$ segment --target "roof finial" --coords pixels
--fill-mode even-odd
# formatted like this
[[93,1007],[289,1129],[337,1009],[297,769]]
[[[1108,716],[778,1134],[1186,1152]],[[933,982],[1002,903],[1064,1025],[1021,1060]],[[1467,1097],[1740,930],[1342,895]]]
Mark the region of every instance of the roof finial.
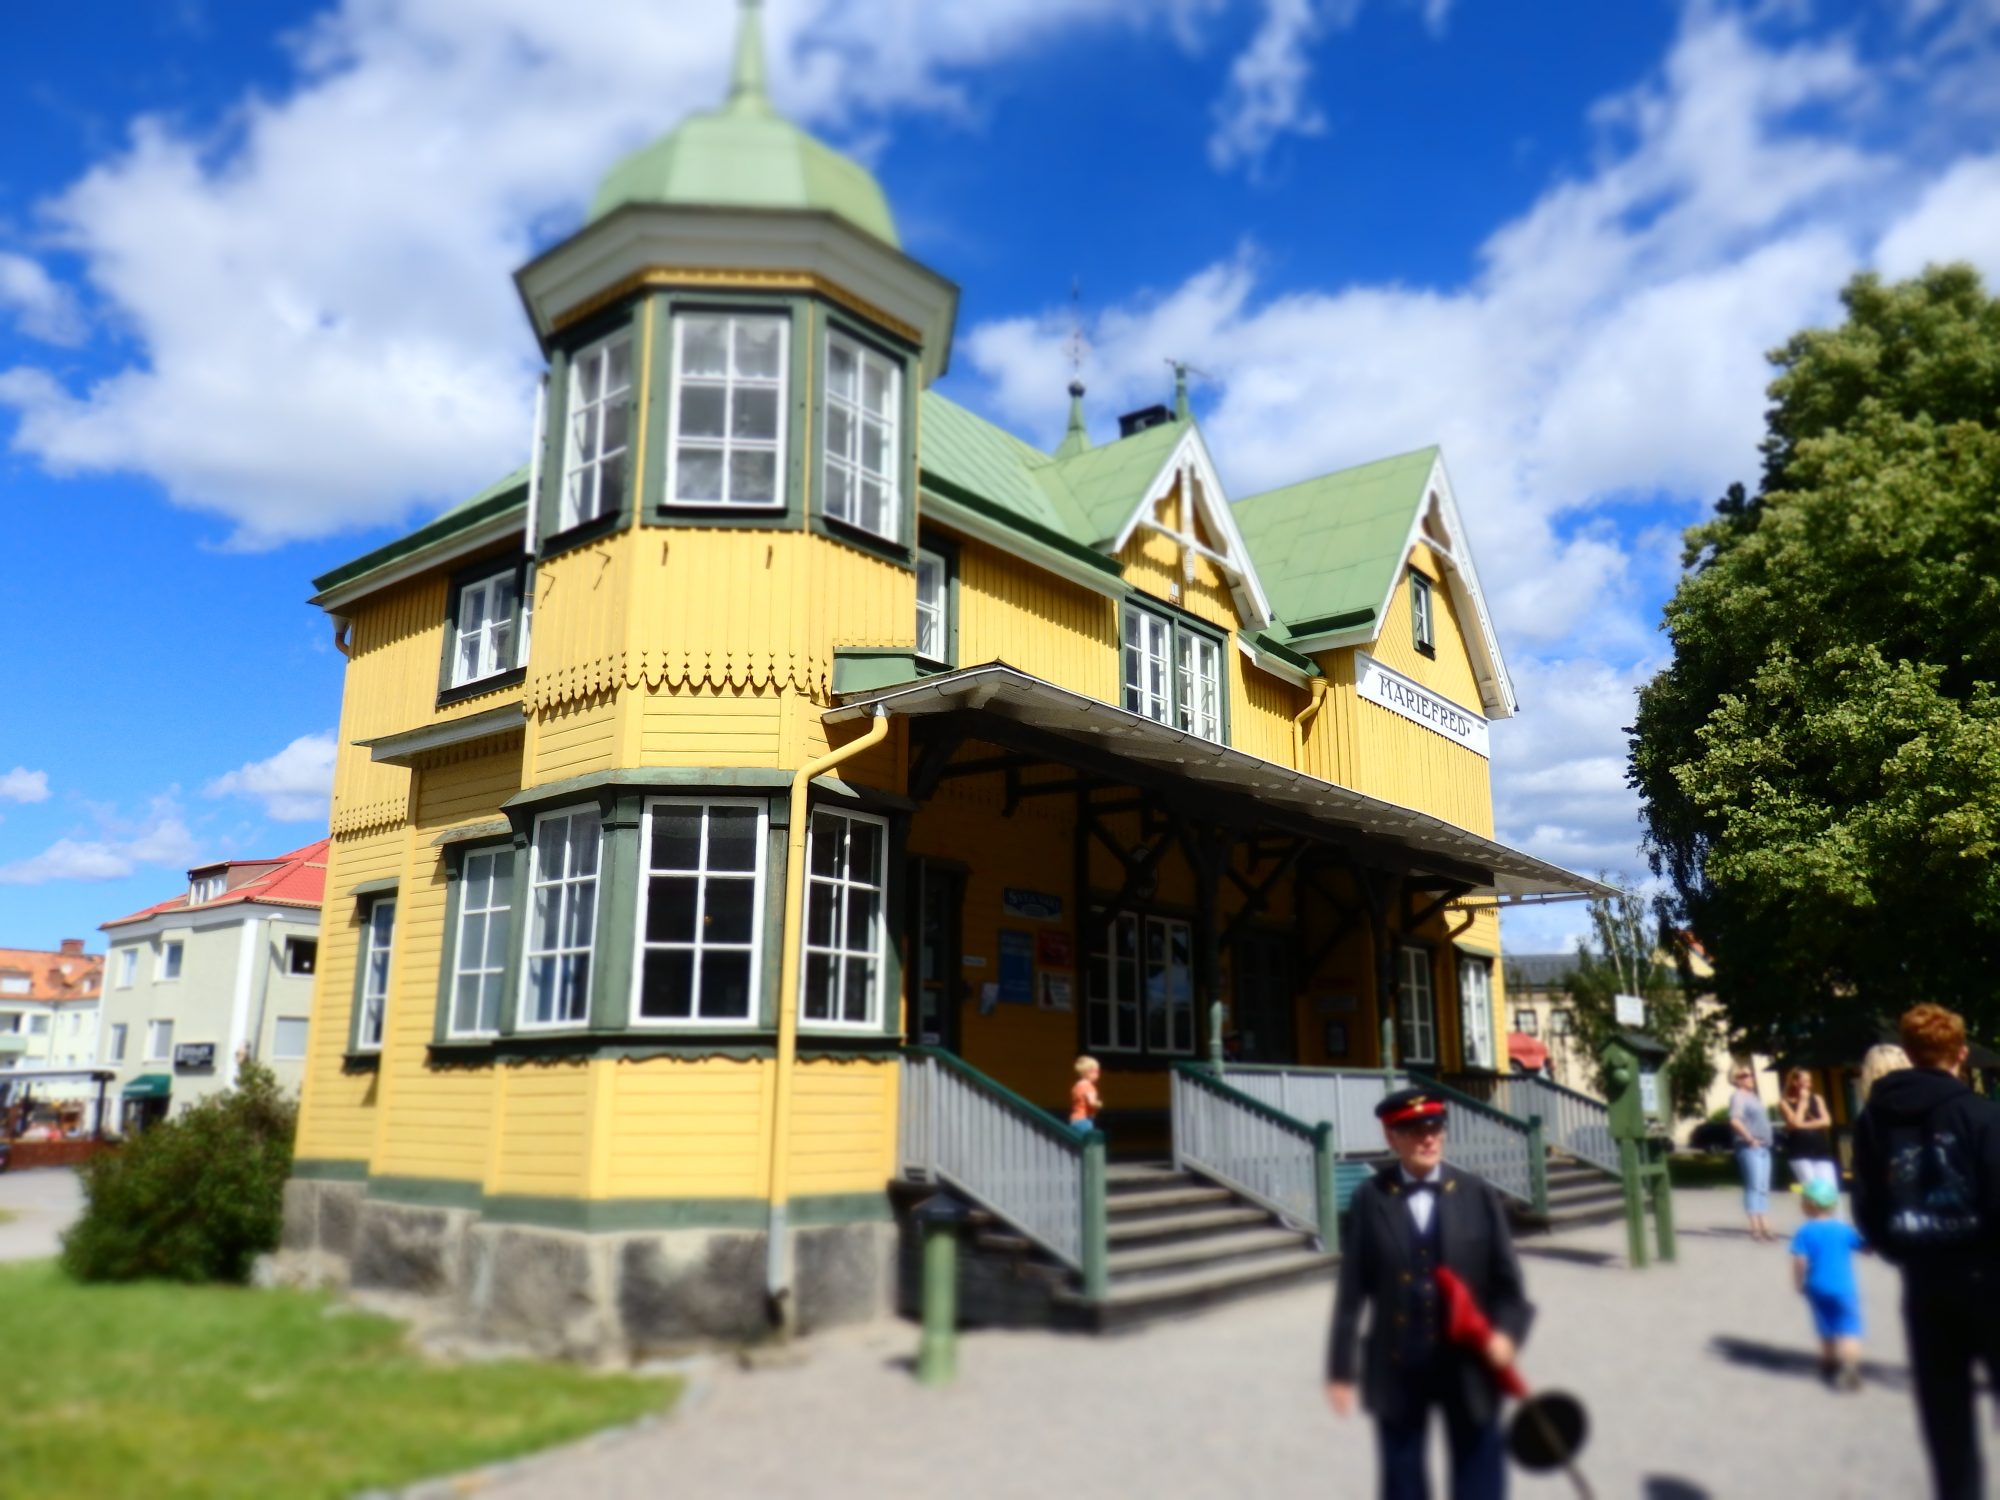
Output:
[[741,111],[765,111],[770,107],[766,91],[766,67],[761,15],[761,0],[739,0],[739,28],[728,103],[731,108]]
[[1067,458],[1091,448],[1083,406],[1086,387],[1082,377],[1082,366],[1086,347],[1080,311],[1080,280],[1073,277],[1072,294],[1072,332],[1067,342],[1072,364],[1072,379],[1068,388],[1071,400],[1067,432],[1054,454],[1058,458]]
[[1190,367],[1186,361],[1173,361],[1175,380],[1174,414],[1177,421],[1187,421],[1191,416],[1191,408],[1188,379]]

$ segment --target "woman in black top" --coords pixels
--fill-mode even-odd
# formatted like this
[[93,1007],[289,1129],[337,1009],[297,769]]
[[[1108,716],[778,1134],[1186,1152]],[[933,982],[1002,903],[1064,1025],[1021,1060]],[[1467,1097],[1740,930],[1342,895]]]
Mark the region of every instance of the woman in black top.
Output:
[[1803,1068],[1793,1068],[1787,1074],[1780,1103],[1787,1129],[1786,1156],[1793,1175],[1802,1189],[1819,1177],[1838,1187],[1838,1172],[1831,1140],[1831,1117],[1824,1097],[1813,1090],[1810,1077]]

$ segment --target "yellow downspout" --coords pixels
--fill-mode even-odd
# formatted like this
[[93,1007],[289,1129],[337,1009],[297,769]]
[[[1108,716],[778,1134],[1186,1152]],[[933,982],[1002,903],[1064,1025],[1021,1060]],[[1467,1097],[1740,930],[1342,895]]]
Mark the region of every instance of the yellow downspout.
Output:
[[1303,773],[1306,769],[1304,751],[1305,734],[1307,727],[1324,706],[1327,694],[1327,680],[1323,676],[1309,679],[1309,702],[1292,721],[1292,733],[1294,753],[1294,768]]
[[798,997],[806,880],[805,866],[810,794],[812,780],[885,741],[891,724],[885,709],[877,705],[870,730],[861,737],[805,764],[795,775],[790,794],[786,891],[778,1001],[776,1065],[773,1092],[767,1259],[767,1292],[774,1321],[787,1331],[794,1323],[794,1312],[790,1297],[790,1244],[787,1224],[790,1120],[798,1035]]

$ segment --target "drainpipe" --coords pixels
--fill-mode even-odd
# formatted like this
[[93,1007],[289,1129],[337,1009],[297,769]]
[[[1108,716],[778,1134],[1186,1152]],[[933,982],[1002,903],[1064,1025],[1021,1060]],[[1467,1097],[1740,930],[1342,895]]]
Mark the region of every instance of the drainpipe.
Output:
[[1327,685],[1324,677],[1316,677],[1309,680],[1309,702],[1292,721],[1292,733],[1294,753],[1294,769],[1303,772],[1305,735],[1308,727],[1323,707],[1326,699]]
[[790,817],[777,1024],[776,1073],[773,1092],[769,1206],[767,1230],[767,1295],[774,1322],[788,1332],[796,1316],[790,1297],[790,1245],[787,1225],[790,1115],[797,1050],[799,988],[806,888],[807,817],[812,780],[885,741],[891,724],[885,709],[878,704],[870,730],[865,735],[806,764],[795,774],[790,793]]

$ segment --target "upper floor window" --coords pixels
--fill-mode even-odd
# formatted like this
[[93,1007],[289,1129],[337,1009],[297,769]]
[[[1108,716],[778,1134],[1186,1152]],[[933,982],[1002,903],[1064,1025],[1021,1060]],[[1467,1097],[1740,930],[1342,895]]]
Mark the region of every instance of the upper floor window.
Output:
[[138,953],[136,948],[128,947],[118,951],[117,977],[116,982],[121,989],[129,987],[134,983]]
[[165,940],[161,947],[156,972],[156,981],[177,981],[181,974],[183,954],[183,944],[181,940]]
[[454,946],[450,1030],[453,1037],[492,1035],[498,1031],[511,922],[515,852],[511,846],[475,851],[466,855],[460,873],[457,929]]
[[626,491],[631,422],[631,342],[628,334],[621,333],[582,350],[572,360],[568,385],[568,421],[560,527],[565,530],[617,511]]
[[369,907],[362,946],[360,1006],[355,1045],[359,1051],[379,1051],[383,1041],[391,959],[393,950],[396,901],[392,896],[375,899]]
[[192,881],[190,889],[189,905],[199,905],[215,900],[224,893],[225,881],[226,877],[221,874],[213,874],[200,877]]
[[168,1061],[172,1054],[174,1023],[171,1019],[149,1021],[147,1030],[146,1061]]
[[896,536],[899,518],[898,451],[898,412],[900,372],[893,362],[852,339],[835,333],[829,338],[827,354],[825,432],[825,511],[828,516],[892,541]]
[[23,974],[0,975],[0,993],[13,994],[29,994],[33,988],[30,976]]
[[915,650],[918,657],[927,661],[948,664],[951,654],[949,611],[949,576],[946,558],[930,549],[920,549],[917,555],[916,578],[916,617]]
[[1417,650],[1427,656],[1435,656],[1435,640],[1433,610],[1433,585],[1428,576],[1413,568],[1408,573],[1411,607],[1412,637]]
[[43,1014],[30,1017],[30,1033],[36,1035],[47,1035],[50,1030],[50,1016]]
[[1213,637],[1144,608],[1128,604],[1124,611],[1122,637],[1123,706],[1132,712],[1218,742],[1223,739],[1222,647]]
[[516,631],[521,609],[518,567],[511,561],[501,569],[460,584],[452,610],[449,687],[463,686],[514,669],[523,659],[516,646]]
[[274,1019],[271,1054],[273,1061],[291,1061],[302,1060],[306,1057],[309,1032],[309,1019],[305,1017],[278,1017]]
[[1539,1019],[1536,1011],[1524,1007],[1515,1009],[1513,1020],[1515,1032],[1528,1037],[1536,1037],[1539,1033]]
[[1427,948],[1407,944],[1399,950],[1398,1001],[1402,1062],[1429,1064],[1436,1062],[1436,1023],[1431,954]]
[[801,1020],[812,1025],[879,1026],[885,973],[884,912],[887,824],[870,814],[822,811],[815,813],[809,832],[805,949]]
[[749,1022],[754,1016],[762,950],[765,812],[761,803],[663,800],[648,805],[645,826],[645,873],[639,912],[643,957],[634,1023]]
[[785,395],[789,325],[783,318],[713,314],[682,314],[674,319],[676,392],[671,423],[668,501],[677,505],[772,508],[784,505],[783,470]]
[[1559,1037],[1568,1036],[1573,1033],[1573,1013],[1567,1008],[1558,1008],[1551,1012],[1551,1035]]
[[23,1028],[23,1014],[19,1012],[5,1012],[0,1014],[0,1034],[19,1034]]
[[285,973],[294,976],[310,976],[316,972],[317,939],[289,937],[285,939]]
[[128,1023],[113,1023],[110,1028],[107,1060],[113,1062],[123,1062],[126,1058],[128,1038]]
[[595,807],[545,815],[535,823],[520,1025],[531,1028],[579,1023],[587,1019],[592,948],[595,935],[601,820]]

